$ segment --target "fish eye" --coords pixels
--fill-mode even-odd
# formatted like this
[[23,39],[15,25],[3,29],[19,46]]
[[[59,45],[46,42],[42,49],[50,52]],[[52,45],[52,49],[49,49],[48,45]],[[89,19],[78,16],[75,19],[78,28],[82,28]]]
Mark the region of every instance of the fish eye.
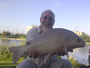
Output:
[[78,37],[77,42],[80,42],[80,39]]

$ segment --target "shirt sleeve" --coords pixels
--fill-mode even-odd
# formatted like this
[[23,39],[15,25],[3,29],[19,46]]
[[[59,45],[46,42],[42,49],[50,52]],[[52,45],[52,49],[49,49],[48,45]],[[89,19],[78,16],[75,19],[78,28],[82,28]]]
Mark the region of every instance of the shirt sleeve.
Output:
[[37,35],[37,33],[35,29],[37,28],[32,28],[32,29],[28,31],[26,38],[26,43],[30,42],[31,40],[35,39],[35,38]]

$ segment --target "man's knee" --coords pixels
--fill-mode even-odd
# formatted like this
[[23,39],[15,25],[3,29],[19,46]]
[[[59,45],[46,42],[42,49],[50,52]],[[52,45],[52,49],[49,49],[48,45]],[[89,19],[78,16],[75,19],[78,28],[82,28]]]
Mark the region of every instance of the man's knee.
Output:
[[19,64],[15,67],[17,68],[35,68],[34,64],[26,59],[24,60]]
[[72,66],[70,61],[69,60],[60,58],[61,59],[56,59],[55,63],[56,65],[56,67],[61,68],[71,68]]
[[66,68],[71,68],[72,66],[71,62],[70,61],[66,59],[62,59],[63,65],[61,66],[64,66]]
[[52,59],[49,64],[48,67],[49,68],[71,68],[71,66],[72,66],[70,61],[69,60],[60,58],[61,59]]

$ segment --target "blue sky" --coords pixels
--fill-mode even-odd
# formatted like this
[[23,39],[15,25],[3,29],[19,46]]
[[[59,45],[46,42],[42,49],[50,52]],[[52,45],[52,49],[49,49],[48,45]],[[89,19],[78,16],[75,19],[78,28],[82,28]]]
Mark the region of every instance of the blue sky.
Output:
[[10,31],[15,33],[16,31],[20,33],[25,33],[26,29],[27,26],[36,25],[40,25],[40,16],[42,12],[43,11],[47,9],[48,9],[52,10],[55,14],[56,16],[55,21],[56,19],[54,27],[57,28],[65,28],[71,30],[77,30],[81,32],[84,32],[90,35],[90,0],[0,0],[0,32],[4,31],[2,30]]

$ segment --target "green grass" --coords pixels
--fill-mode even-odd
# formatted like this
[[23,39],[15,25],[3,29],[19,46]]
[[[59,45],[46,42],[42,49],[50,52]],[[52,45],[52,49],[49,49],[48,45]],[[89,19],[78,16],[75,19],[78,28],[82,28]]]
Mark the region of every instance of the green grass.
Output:
[[90,45],[90,42],[86,42],[87,45]]
[[16,68],[16,66],[0,66],[0,68]]
[[0,68],[16,68],[16,65],[19,63],[14,64],[13,65],[11,61],[0,61]]
[[0,38],[0,39],[11,40],[25,40],[27,39],[17,38]]

